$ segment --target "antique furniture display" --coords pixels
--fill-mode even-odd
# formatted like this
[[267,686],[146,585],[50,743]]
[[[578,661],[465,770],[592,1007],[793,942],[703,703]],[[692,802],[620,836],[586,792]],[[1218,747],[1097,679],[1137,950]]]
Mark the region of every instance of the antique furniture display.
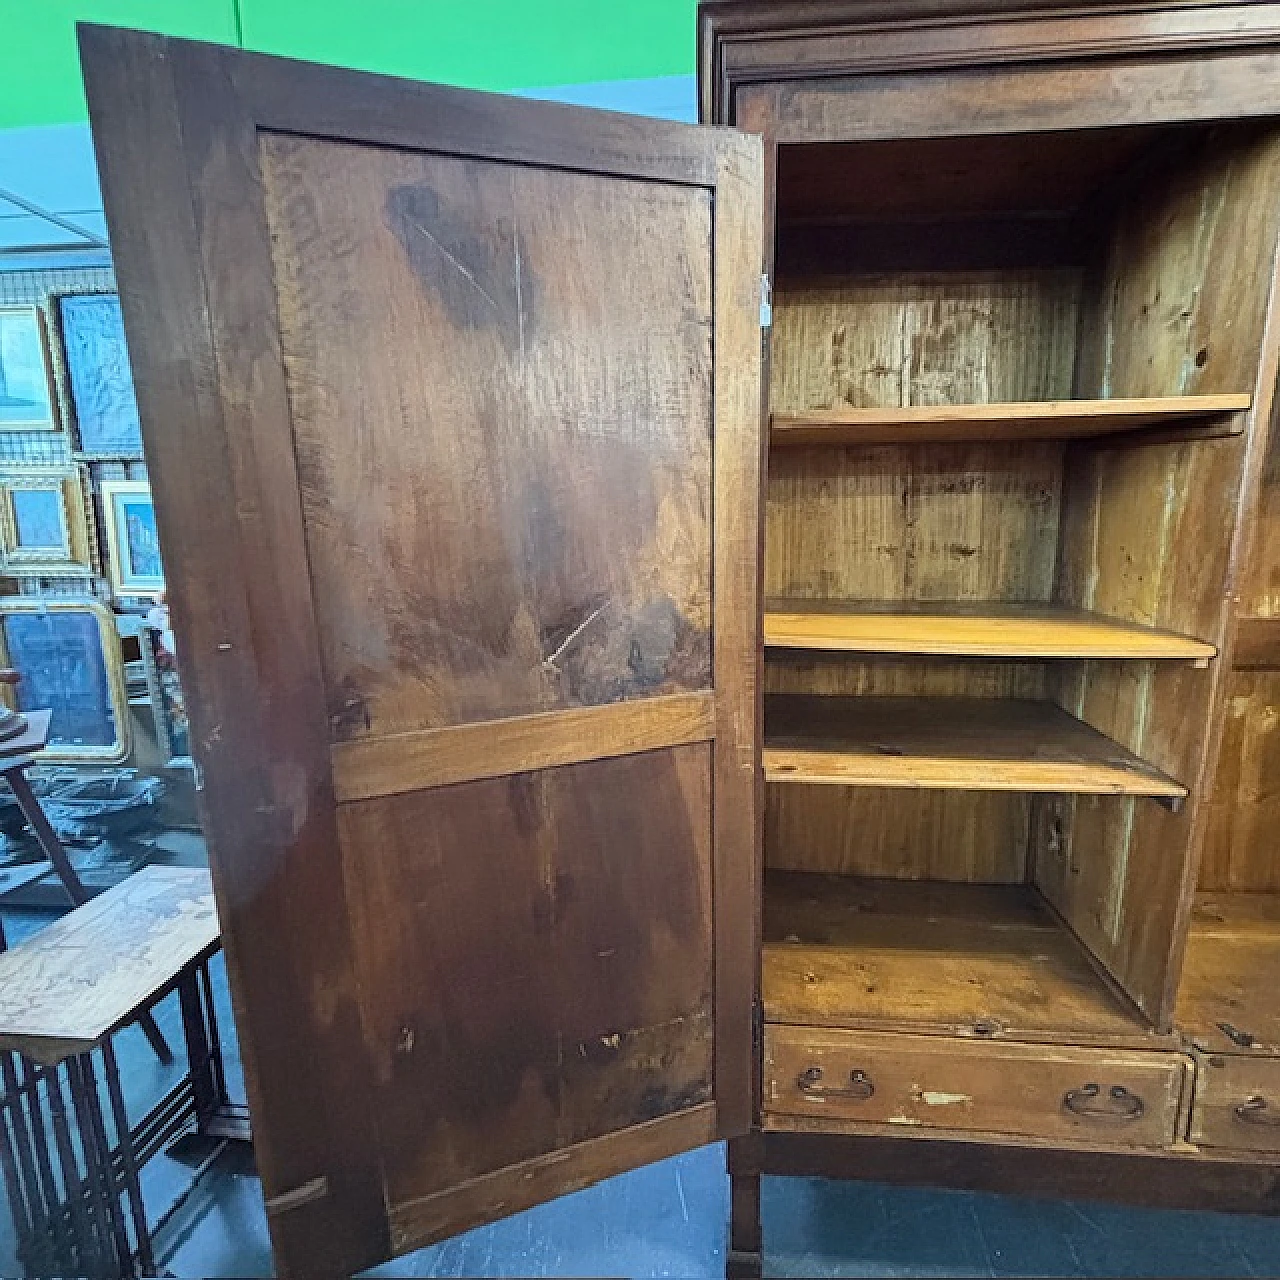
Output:
[[[190,1127],[216,1137],[246,1136],[244,1116],[228,1101],[208,965],[220,942],[209,872],[197,868],[147,867],[0,956],[0,1163],[21,1259],[31,1273],[127,1276],[155,1274],[150,1235],[156,1206],[148,1214],[138,1173],[147,1162]],[[128,1115],[111,1037],[129,1023],[150,1018],[149,1009],[175,989],[179,992],[187,1061],[182,1078],[142,1116]]]
[[[953,4],[723,2],[700,10],[702,118],[763,134],[771,182],[766,257],[773,295],[764,576],[764,839],[761,1087],[754,1135],[733,1144],[732,1272],[759,1274],[759,1173],[862,1176],[1234,1208],[1280,1207],[1280,915],[1266,892],[1280,887],[1280,851],[1262,816],[1276,795],[1274,699],[1235,615],[1276,613],[1274,556],[1251,544],[1256,512],[1274,500],[1275,464],[1265,462],[1280,337],[1273,290],[1280,210],[1280,6],[1005,7],[996,15]],[[1274,624],[1253,623],[1256,644],[1275,655]],[[1223,767],[1235,784],[1212,779],[1225,724]]]
[[[951,1],[725,0],[701,9],[703,119],[743,130],[696,128],[451,90],[102,28],[82,28],[82,56],[174,616],[278,1266],[285,1273],[352,1270],[637,1164],[725,1135],[733,1173],[732,1271],[759,1270],[759,1173],[839,1173],[1096,1192],[1105,1166],[1138,1192],[1184,1196],[1199,1177],[1221,1204],[1264,1205],[1278,1182],[1259,1137],[1272,1116],[1262,1035],[1211,1009],[1256,1045],[1201,1043],[1175,1018],[1194,902],[1239,635],[1234,616],[1261,487],[1280,342],[1273,287],[1280,204],[1280,4],[970,10]],[[1265,913],[1223,914],[1221,932],[1275,939]]]

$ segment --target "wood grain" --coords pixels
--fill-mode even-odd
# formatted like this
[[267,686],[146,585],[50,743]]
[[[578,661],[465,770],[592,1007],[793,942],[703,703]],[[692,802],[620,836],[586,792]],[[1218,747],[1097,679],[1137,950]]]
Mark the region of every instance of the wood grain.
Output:
[[[753,935],[733,919],[754,899],[754,866],[740,850],[755,828],[754,681],[741,662],[758,628],[756,518],[759,459],[759,141],[379,78],[169,40],[98,31],[86,38],[94,113],[151,474],[171,573],[211,847],[277,1267],[282,1274],[352,1274],[392,1253],[395,1206],[433,1200],[423,1215],[501,1213],[502,1196],[446,1193],[503,1171],[506,1185],[543,1199],[593,1168],[611,1171],[749,1122]],[[472,772],[441,786],[439,740],[416,780],[411,752],[379,752],[378,739],[459,730],[444,747]],[[339,802],[334,746],[346,780],[395,794]],[[680,699],[663,732],[663,706],[625,727],[628,706]],[[443,971],[472,982],[420,991],[420,975]],[[556,734],[512,719],[570,714]],[[697,1115],[652,1137],[651,1117]],[[590,725],[612,725],[608,758]],[[493,724],[491,760],[477,735]]]
[[1128,623],[1085,611],[1050,604],[951,602],[909,604],[900,602],[772,599],[765,602],[764,639],[766,646],[829,651],[1018,658],[1081,658],[1188,659],[1204,663],[1217,652],[1215,646],[1184,636]]
[[[788,1117],[812,1118],[838,1131],[843,1124],[896,1126],[913,1131],[981,1132],[1079,1142],[1167,1148],[1176,1142],[1183,1094],[1190,1084],[1190,1063],[1180,1054],[1022,1045],[1011,1041],[992,1044],[898,1034],[769,1026],[766,1031],[765,1127],[787,1128]],[[860,1070],[872,1083],[875,1093],[863,1100],[832,1097],[822,1101],[798,1087],[798,1076],[815,1067],[834,1088]],[[1124,1088],[1126,1100],[1140,1099],[1142,1110],[1132,1121],[1072,1113],[1063,1100],[1092,1087],[1102,1100],[1082,1099],[1081,1106],[1107,1110],[1110,1090]]]
[[1208,800],[1208,822],[1198,879],[1200,889],[1212,891],[1280,891],[1280,861],[1275,844],[1280,822],[1280,670],[1235,670],[1228,677],[1221,749]]
[[1186,788],[1052,704],[988,699],[870,699],[769,695],[766,703],[765,776],[769,782],[921,788],[936,788],[1184,797]]
[[[405,1205],[502,1168],[712,1100],[711,746],[700,744],[344,804],[339,809],[365,1036],[373,1061],[372,1087],[389,1206]],[[431,903],[430,928],[423,927],[423,903]]]
[[538,770],[572,762],[623,755],[715,738],[716,722],[713,694],[700,693],[673,695],[599,707],[582,708],[335,743],[332,752],[335,793],[339,801],[359,800],[466,781]]
[[1144,399],[1053,401],[972,405],[912,405],[899,408],[836,408],[795,413],[773,413],[770,425],[770,443],[776,447],[807,444],[941,443],[951,441],[1000,440],[1012,441],[1072,439],[1177,427],[1200,427],[1212,432],[1238,434],[1245,427],[1238,415],[1250,409],[1249,394],[1194,397],[1151,397]]
[[[711,686],[711,210],[706,190],[269,135],[263,147],[263,171],[304,514],[334,739],[346,740]],[[453,565],[448,574],[423,578],[414,567]]]
[[1151,1046],[1157,1042],[1139,1013],[1098,975],[1080,945],[1031,888],[1021,885],[907,884],[861,878],[771,873],[765,883],[764,1001],[768,1021],[810,1026],[911,1030],[935,1034],[1045,1042]]
[[184,968],[218,948],[219,928],[209,873],[201,868],[147,866],[0,955],[0,1050],[15,1050],[48,1065],[98,1046],[108,1034],[131,1021],[178,978]]
[[[1268,308],[1280,211],[1271,196],[1280,177],[1280,144],[1245,127],[1184,153],[1130,194],[1118,211],[1102,279],[1085,299],[1077,394],[1125,395],[1233,393],[1253,388],[1250,432],[1235,439],[1156,445],[1138,451],[1070,445],[1056,598],[1073,605],[1197,636],[1228,653],[1231,585],[1245,547],[1237,532],[1257,461],[1258,423],[1270,417],[1276,336]],[[1192,801],[1177,815],[1141,804],[1123,812],[1078,804],[1068,840],[1077,853],[1069,862],[1036,856],[1037,882],[1100,958],[1160,1026],[1170,1019],[1207,809],[1203,802],[1221,729],[1225,674],[1219,666],[1095,664],[1060,670],[1056,697],[1064,707],[1188,786]]]
[[1175,1022],[1205,1052],[1242,1053],[1280,1056],[1280,1011],[1275,996],[1280,987],[1280,895],[1273,893],[1203,891],[1197,894],[1179,991]]
[[1280,1153],[1280,1060],[1234,1055],[1197,1053],[1197,1084],[1190,1129],[1190,1140],[1205,1147],[1229,1150]]

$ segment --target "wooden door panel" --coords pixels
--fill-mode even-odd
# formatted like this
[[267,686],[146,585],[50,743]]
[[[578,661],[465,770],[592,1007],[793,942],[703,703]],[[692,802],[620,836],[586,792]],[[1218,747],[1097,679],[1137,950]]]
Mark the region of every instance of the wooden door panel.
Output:
[[86,27],[81,48],[203,792],[204,814],[277,1267],[284,1274],[348,1273],[462,1228],[748,1126],[753,1109],[751,1011],[758,942],[757,752],[761,146],[746,137],[420,85],[133,33]]
[[710,748],[704,743],[343,805],[339,811],[361,1010],[375,1084],[373,1101],[384,1142],[387,1203],[395,1207],[522,1160],[712,1100],[712,1063]]
[[[262,140],[262,169],[307,540],[334,737],[340,740],[711,686],[711,196],[706,189],[269,134]],[[430,565],[449,565],[446,576],[418,572]]]

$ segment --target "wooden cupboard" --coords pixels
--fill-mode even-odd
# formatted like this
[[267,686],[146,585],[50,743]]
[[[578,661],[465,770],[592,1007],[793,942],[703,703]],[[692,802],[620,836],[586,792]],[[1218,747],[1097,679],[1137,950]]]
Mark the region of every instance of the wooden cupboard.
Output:
[[1280,347],[1274,279],[1280,232],[1280,4],[1020,6],[723,0],[700,9],[702,115],[725,128],[694,128],[441,88],[98,27],[81,29],[82,58],[166,562],[273,1244],[282,1272],[348,1272],[647,1160],[730,1138],[733,1273],[760,1270],[759,1174],[809,1172],[1098,1193],[1110,1170],[1147,1198],[1258,1207],[1276,1200],[1275,880],[1267,843],[1270,627],[1267,445]]
[[766,159],[766,269],[771,286],[764,578],[763,1052],[757,1131],[733,1145],[732,1272],[760,1272],[759,1173],[830,1174],[1233,1208],[1280,1209],[1280,838],[1266,826],[1280,792],[1278,644],[1276,445],[1267,450],[1276,379],[1275,268],[1280,216],[1280,8],[1271,5],[1001,6],[717,0],[700,8],[702,118],[763,135]]

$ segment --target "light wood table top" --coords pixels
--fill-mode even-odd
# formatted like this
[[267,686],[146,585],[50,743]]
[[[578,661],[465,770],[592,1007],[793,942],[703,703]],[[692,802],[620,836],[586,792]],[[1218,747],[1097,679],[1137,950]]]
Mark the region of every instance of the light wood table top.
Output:
[[111,1032],[132,1021],[188,965],[216,948],[220,934],[209,872],[201,868],[147,867],[66,915],[30,939],[0,955],[0,1049],[17,1050],[35,1061],[52,1064],[95,1047]]

